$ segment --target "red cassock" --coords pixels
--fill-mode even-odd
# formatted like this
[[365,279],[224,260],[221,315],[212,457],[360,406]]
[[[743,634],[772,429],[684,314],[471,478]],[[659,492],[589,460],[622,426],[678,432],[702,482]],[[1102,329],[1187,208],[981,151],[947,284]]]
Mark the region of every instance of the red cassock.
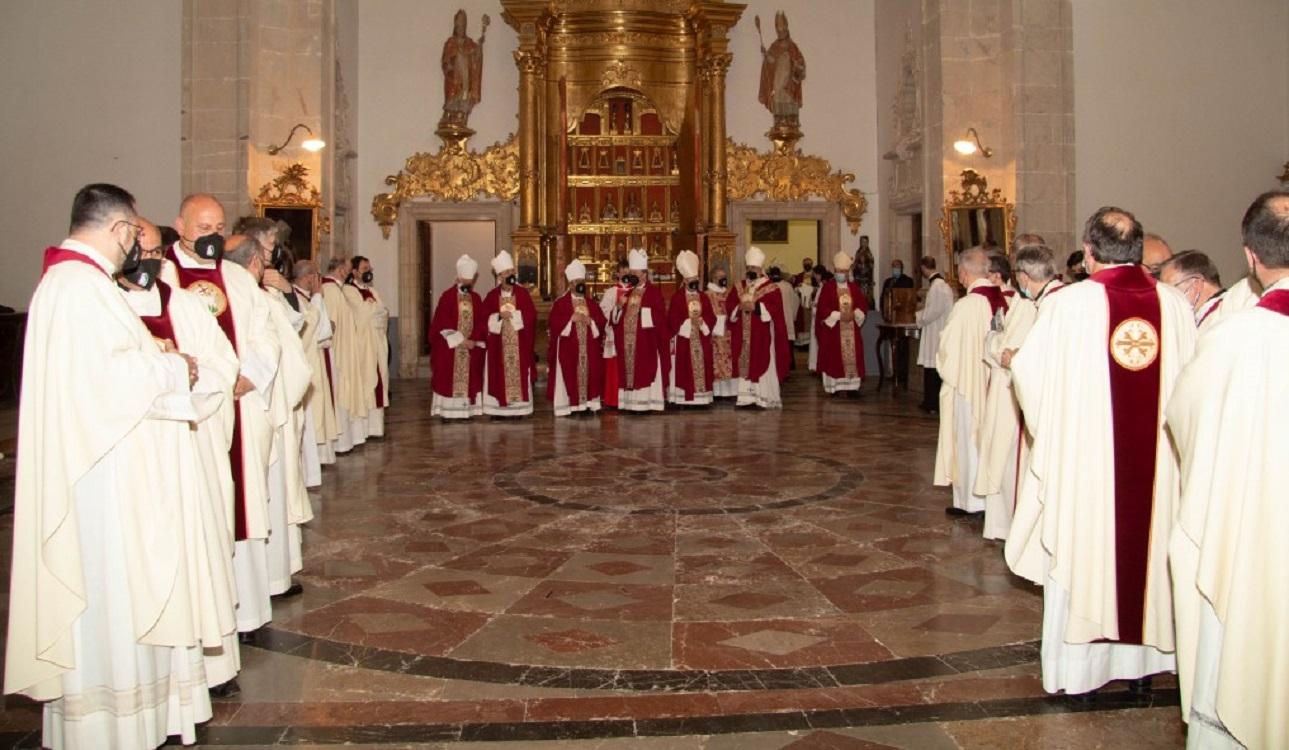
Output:
[[[760,379],[769,368],[772,346],[778,381],[782,382],[787,377],[792,361],[791,349],[788,341],[782,296],[777,285],[762,276],[754,287],[745,281],[732,290],[726,300],[727,326],[730,331],[734,377],[755,381]],[[745,317],[740,307],[745,295],[754,303],[754,310]],[[772,320],[762,321],[761,310],[767,310]],[[745,344],[749,350],[744,357]]]
[[864,352],[860,321],[856,320],[849,322],[839,321],[830,328],[825,322],[831,314],[844,312],[843,307],[849,307],[852,312],[868,314],[868,302],[858,284],[853,281],[846,282],[850,303],[844,306],[839,291],[839,284],[834,280],[828,280],[820,291],[814,325],[818,344],[817,370],[835,379],[865,377]]
[[[617,319],[613,324],[619,376],[619,388],[628,391],[649,387],[653,383],[656,371],[661,373],[664,394],[670,380],[669,344],[671,336],[662,296],[657,286],[645,283],[634,289],[625,297],[622,308],[614,314]],[[644,327],[644,310],[649,310],[653,327]]]
[[[566,292],[553,303],[549,316],[549,341],[547,362],[550,368],[558,368],[568,403],[574,407],[602,396],[604,362],[602,344],[606,329],[606,318],[596,301],[579,298],[571,292]],[[575,310],[582,307],[600,333],[598,337],[592,335],[591,326],[573,323]],[[552,369],[547,378],[547,399],[553,403],[555,399],[556,378]],[[580,392],[583,382],[578,369],[585,366],[585,400]],[[566,326],[572,329],[567,337],[560,336]]]
[[434,393],[445,398],[468,397],[472,402],[481,391],[483,386],[484,351],[477,346],[461,356],[468,369],[467,379],[468,389],[466,393],[454,392],[457,350],[449,346],[442,333],[460,330],[460,315],[465,314],[470,317],[466,339],[481,343],[486,340],[486,317],[482,300],[474,291],[464,296],[459,293],[458,287],[454,286],[442,293],[435,308],[428,334],[432,369],[431,384]]
[[[668,324],[674,338],[675,350],[675,368],[672,374],[674,387],[683,390],[686,400],[693,400],[695,392],[711,393],[713,387],[713,354],[711,332],[716,324],[716,314],[706,294],[702,292],[689,292],[683,288],[671,296],[669,308]],[[678,333],[686,320],[691,321],[690,338],[682,338]],[[698,374],[701,378],[695,378],[695,358],[701,359]],[[698,321],[707,326],[707,334],[703,333]]]
[[[512,288],[514,309],[521,314],[523,328],[514,332],[515,339],[508,343],[518,351],[518,361],[512,363],[512,367],[517,366],[517,381],[508,386],[506,376],[506,332],[494,333],[487,329],[486,322],[491,316],[500,312],[502,304],[501,287],[495,287],[484,300],[483,307],[485,330],[487,336],[486,359],[488,393],[503,407],[515,402],[532,402],[532,386],[536,378],[534,351],[537,317],[536,310],[528,290],[519,284]],[[507,393],[518,395],[512,399]]]

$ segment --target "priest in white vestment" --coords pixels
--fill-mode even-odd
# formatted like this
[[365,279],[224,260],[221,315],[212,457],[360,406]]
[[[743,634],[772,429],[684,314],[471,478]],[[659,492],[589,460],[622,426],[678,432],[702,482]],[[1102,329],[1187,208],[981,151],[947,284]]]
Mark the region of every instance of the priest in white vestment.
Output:
[[374,274],[369,260],[361,255],[351,258],[351,275],[343,290],[353,315],[355,338],[358,343],[357,350],[363,353],[361,365],[364,373],[365,402],[367,409],[365,417],[351,415],[351,435],[354,443],[358,444],[370,437],[380,438],[384,435],[384,414],[389,402],[389,355],[388,328],[389,310],[373,286]]
[[[301,406],[311,381],[309,366],[297,329],[303,327],[303,318],[291,308],[280,289],[270,286],[260,290],[267,302],[271,330],[281,347],[278,374],[274,381],[268,416],[273,429],[272,446],[268,467],[268,511],[270,528],[266,548],[268,591],[271,597],[291,596],[302,592],[302,586],[290,578],[303,567],[301,525],[311,520],[313,515],[304,481],[301,463],[303,413]],[[279,274],[268,279],[267,249],[253,238],[230,237],[227,261],[243,267],[254,278],[281,284]]]
[[985,510],[984,497],[975,494],[976,476],[979,466],[979,437],[984,419],[989,373],[989,368],[984,359],[986,337],[992,331],[1001,331],[1008,305],[1000,289],[989,282],[987,253],[979,247],[962,251],[958,260],[958,276],[967,293],[954,304],[939,338],[935,368],[941,378],[939,431],[933,483],[938,486],[952,486],[952,505],[945,511],[951,515],[979,513]]
[[916,364],[923,368],[923,398],[920,410],[933,414],[938,413],[941,379],[936,367],[940,337],[954,303],[954,292],[937,269],[936,259],[926,255],[920,261],[919,268],[928,285],[923,307],[916,312],[915,323],[918,328],[919,347]]
[[1176,290],[1158,283],[1141,267],[1143,229],[1130,212],[1106,206],[1089,218],[1084,235],[1084,262],[1092,277],[1067,287],[1046,301],[1024,344],[1011,360],[1013,383],[1029,431],[1034,435],[1029,471],[1021,498],[1007,543],[1007,557],[1016,573],[1045,587],[1041,657],[1044,688],[1049,692],[1086,693],[1116,679],[1135,680],[1175,668],[1172,597],[1167,566],[1168,538],[1177,509],[1179,475],[1175,455],[1163,429],[1163,411],[1180,371],[1193,354],[1196,331],[1190,307]]
[[[175,501],[175,492],[196,492],[200,479],[179,449],[192,426],[220,410],[222,393],[194,393],[198,364],[152,336],[124,299],[113,279],[141,230],[130,194],[117,186],[101,184],[83,187],[73,203],[70,238],[45,253],[45,271],[28,308],[19,417],[13,548],[4,690],[44,701],[43,746],[155,748],[173,731],[188,743],[195,741],[195,723],[211,718],[209,699],[191,685],[205,683],[201,660],[191,664],[194,673],[172,674],[174,655],[201,638],[194,617],[184,511]],[[179,716],[172,715],[171,704],[182,705]]]
[[[239,364],[232,346],[203,301],[185,290],[173,288],[158,278],[164,262],[159,230],[142,218],[141,247],[152,248],[141,252],[139,264],[124,266],[117,282],[126,292],[125,298],[155,339],[167,342],[196,361],[199,376],[193,392],[222,394],[222,407],[217,414],[196,424],[181,446],[189,452],[181,454],[200,477],[199,491],[179,495],[185,510],[185,540],[190,551],[191,581],[194,594],[194,621],[198,623],[199,642],[185,652],[177,652],[174,667],[178,673],[196,661],[204,661],[205,681],[200,690],[209,686],[218,697],[229,697],[240,692],[235,680],[241,664],[236,624],[236,590],[232,562],[234,538],[233,527],[234,490],[229,461],[235,406],[233,395]],[[180,706],[194,704],[197,700],[179,701]]]
[[223,262],[225,217],[222,205],[210,195],[198,194],[184,198],[174,225],[181,239],[167,249],[161,279],[172,287],[185,289],[202,299],[238,355],[239,371],[233,394],[237,404],[229,462],[233,480],[234,575],[238,593],[237,626],[244,637],[271,620],[267,545],[270,530],[268,472],[274,429],[269,419],[282,349],[271,326],[269,305],[256,280],[240,265]]
[[301,335],[309,361],[312,377],[312,385],[306,397],[306,404],[311,416],[312,436],[319,463],[325,465],[335,463],[335,446],[339,433],[330,375],[329,351],[333,334],[331,318],[321,291],[322,277],[314,260],[296,261],[293,271],[293,288],[299,298],[313,310],[307,317],[309,321]]
[[1061,287],[1055,254],[1042,244],[1021,248],[1015,256],[1015,276],[1020,298],[1011,297],[1002,332],[991,332],[986,339],[985,359],[990,369],[984,416],[981,432],[980,465],[973,493],[985,497],[984,539],[1005,540],[1008,536],[1024,470],[1027,465],[1029,446],[1020,412],[1016,402],[1008,366],[1011,354],[1022,345],[1032,326],[1042,300]]
[[[354,324],[354,317],[344,293],[344,287],[349,271],[349,262],[346,258],[334,257],[328,263],[328,273],[322,278],[321,293],[332,324],[331,346],[324,355],[332,366],[329,371],[336,413],[338,435],[334,443],[335,452],[339,455],[351,451],[355,445],[351,423],[351,415],[361,411],[361,417],[366,415],[366,401],[362,386],[364,382],[362,360]],[[365,442],[365,437],[359,443]]]
[[1289,192],[1271,192],[1256,199],[1243,220],[1244,250],[1251,275],[1266,292],[1253,308],[1231,313],[1200,338],[1195,357],[1182,373],[1166,409],[1167,422],[1181,459],[1181,506],[1170,544],[1171,574],[1175,598],[1178,672],[1189,748],[1289,748],[1289,599],[1285,598],[1289,553],[1283,466],[1289,451],[1289,389],[1284,385],[1289,366]]

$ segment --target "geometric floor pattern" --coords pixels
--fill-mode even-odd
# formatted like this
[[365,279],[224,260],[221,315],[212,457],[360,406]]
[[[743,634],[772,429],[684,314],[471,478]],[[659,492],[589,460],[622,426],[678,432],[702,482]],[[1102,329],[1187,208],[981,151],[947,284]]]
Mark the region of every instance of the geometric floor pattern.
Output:
[[[867,387],[863,399],[828,398],[814,380],[797,373],[785,386],[783,411],[741,410],[728,405],[659,414],[554,419],[547,410],[526,421],[446,424],[430,417],[427,382],[397,381],[385,439],[362,446],[327,469],[305,537],[304,595],[280,607],[254,647],[243,648],[242,696],[220,704],[201,741],[210,747],[296,746],[460,747],[715,748],[1177,747],[1184,743],[1173,683],[1162,682],[1146,697],[1113,688],[1092,705],[1044,695],[1038,679],[1039,590],[1008,573],[998,544],[982,540],[978,523],[946,518],[947,491],[930,485],[937,423],[917,412],[913,398]],[[30,703],[11,697],[0,715],[0,743],[31,746],[40,715]],[[7,515],[0,536],[9,545],[13,516]]]

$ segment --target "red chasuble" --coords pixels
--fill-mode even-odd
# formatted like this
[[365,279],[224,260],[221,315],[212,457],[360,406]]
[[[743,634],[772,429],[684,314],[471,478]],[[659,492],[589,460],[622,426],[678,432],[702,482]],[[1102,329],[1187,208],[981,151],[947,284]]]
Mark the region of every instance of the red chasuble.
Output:
[[[768,369],[773,345],[777,378],[781,382],[787,377],[791,364],[791,349],[788,341],[782,299],[778,286],[763,277],[759,286],[750,289],[748,282],[740,283],[731,293],[726,300],[727,326],[730,332],[732,361],[735,377],[755,381],[760,379]],[[745,314],[740,308],[742,299],[746,294],[755,302],[753,311]],[[771,322],[762,321],[760,313],[761,308],[768,310],[771,317]]]
[[[483,309],[487,345],[485,351],[488,393],[502,406],[532,401],[531,389],[536,378],[534,350],[537,319],[536,310],[528,290],[520,285],[513,285],[511,302],[503,302],[500,286],[493,288],[484,300]],[[522,316],[523,329],[516,331],[503,320],[501,332],[496,334],[487,329],[486,322],[495,314],[499,314],[503,304],[510,305]]]
[[[182,288],[197,295],[208,307],[236,353],[240,356],[231,306],[222,275],[222,259],[215,261],[214,266],[199,268],[187,268],[179,262],[175,245],[166,248],[165,257],[173,265]],[[234,488],[234,531],[236,542],[247,539],[241,416],[239,407],[234,412],[234,422],[230,452],[230,464]]]
[[[823,286],[819,294],[814,325],[818,343],[817,370],[835,379],[860,378],[865,377],[864,352],[860,321],[856,320],[848,323],[839,320],[836,325],[830,327],[824,322],[835,312],[843,312],[839,283],[830,279]],[[868,313],[868,303],[858,284],[849,280],[845,285],[849,295],[847,307],[856,312]]]
[[[598,304],[569,292],[560,297],[553,303],[549,316],[548,366],[551,370],[547,378],[546,398],[554,403],[556,383],[554,368],[558,368],[567,400],[570,406],[576,406],[601,397],[604,378],[604,364],[602,342],[606,329],[606,319]],[[564,338],[559,334],[572,322],[574,313],[581,308],[600,331],[600,337],[595,338],[589,325],[573,323],[570,335]]]
[[[384,394],[383,382],[378,365],[376,369],[377,379],[375,389],[375,398],[376,408],[383,408],[386,406]],[[375,295],[370,291],[354,285],[366,303],[375,300]]]
[[[653,383],[656,372],[661,374],[664,395],[670,380],[669,344],[671,336],[668,330],[668,321],[661,293],[656,285],[646,283],[633,289],[626,297],[617,322],[613,324],[618,365],[619,389],[629,391],[647,388]],[[651,312],[653,328],[645,328],[643,312],[646,308]]]
[[169,312],[169,304],[172,291],[169,285],[162,281],[157,280],[156,284],[160,298],[160,312],[155,316],[139,316],[142,321],[155,339],[169,341],[177,347],[179,346]]
[[479,295],[472,291],[467,295],[461,295],[457,287],[453,286],[442,293],[436,305],[428,333],[431,356],[431,385],[434,393],[445,398],[468,398],[472,403],[483,387],[484,350],[477,347],[467,350],[462,347],[450,348],[441,333],[461,330],[462,316],[467,318],[463,333],[468,341],[484,342],[486,338],[486,317],[483,312],[483,303]]
[[54,266],[64,262],[77,262],[84,263],[107,275],[98,264],[86,256],[76,251],[58,247],[48,247],[45,252],[43,262],[42,275]]
[[[683,391],[686,400],[693,400],[695,392],[711,392],[713,387],[713,375],[714,365],[711,332],[716,324],[716,314],[707,295],[702,292],[689,292],[683,288],[673,294],[670,300],[668,322],[675,341],[675,369],[672,375],[673,385]],[[689,339],[682,338],[677,334],[686,320],[691,322]],[[699,324],[706,324],[709,334],[703,335]]]
[[1158,355],[1161,336],[1161,310],[1155,280],[1137,265],[1107,268],[1093,275],[1090,280],[1105,285],[1109,316],[1108,361],[1114,448],[1116,583],[1119,641],[1141,645],[1143,637],[1151,520],[1153,514],[1157,446],[1161,416],[1161,363]]

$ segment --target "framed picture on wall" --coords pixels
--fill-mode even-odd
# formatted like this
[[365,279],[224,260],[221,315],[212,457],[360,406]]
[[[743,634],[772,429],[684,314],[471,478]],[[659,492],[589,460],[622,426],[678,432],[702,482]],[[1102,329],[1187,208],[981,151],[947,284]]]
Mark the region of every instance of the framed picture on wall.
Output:
[[788,239],[788,220],[762,220],[752,219],[751,224],[751,242],[756,243],[786,243]]

